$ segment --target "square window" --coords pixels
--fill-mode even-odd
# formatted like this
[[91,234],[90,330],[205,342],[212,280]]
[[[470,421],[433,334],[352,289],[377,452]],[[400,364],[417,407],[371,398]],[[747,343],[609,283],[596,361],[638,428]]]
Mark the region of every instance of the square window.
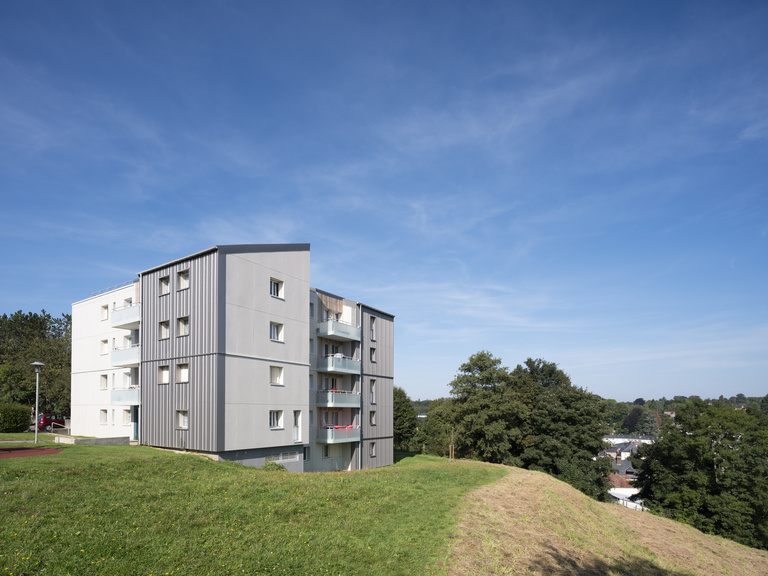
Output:
[[177,336],[185,336],[189,335],[189,318],[190,317],[187,316],[178,318],[177,325]]
[[178,364],[176,368],[176,383],[189,383],[189,364],[184,363],[182,364]]
[[283,427],[283,410],[269,410],[269,424],[270,428],[275,429]]
[[109,309],[108,305],[102,305],[101,308],[101,320],[106,320],[108,319],[108,315]]
[[106,425],[107,423],[107,411],[106,409],[102,409],[101,411],[100,409],[100,424],[102,425]]
[[376,443],[372,441],[369,445],[369,457],[373,458],[376,457]]
[[108,388],[108,376],[107,374],[104,374],[100,375],[100,389],[103,390],[107,390]]
[[369,417],[370,415],[370,424],[371,426],[375,426],[376,424],[376,413],[375,411],[371,411]]
[[270,384],[275,385],[283,385],[283,367],[275,366],[270,366]]
[[168,384],[170,381],[170,375],[169,366],[165,365],[159,367],[158,376],[158,384]]
[[179,272],[177,276],[178,290],[184,290],[189,288],[189,270],[185,270]]
[[100,351],[101,355],[105,355],[109,353],[109,344],[108,340],[105,339],[100,341]]
[[375,404],[376,402],[376,382],[373,378],[370,382],[370,398],[369,400],[371,404]]
[[170,336],[169,321],[160,321],[159,324],[159,339],[168,339]]
[[185,430],[189,428],[189,420],[188,411],[184,410],[178,410],[177,413],[177,428],[181,429],[185,429]]
[[278,341],[283,342],[283,325],[278,323],[270,322],[270,339],[273,341]]
[[164,295],[169,294],[170,290],[170,276],[164,276],[159,279],[159,294]]
[[283,289],[283,282],[277,279],[271,278],[270,281],[270,295],[277,298],[284,298]]
[[128,425],[132,424],[131,414],[131,410],[129,409],[124,409],[123,412],[123,425]]
[[370,348],[370,361],[373,363],[377,362],[376,361],[376,349],[374,348]]

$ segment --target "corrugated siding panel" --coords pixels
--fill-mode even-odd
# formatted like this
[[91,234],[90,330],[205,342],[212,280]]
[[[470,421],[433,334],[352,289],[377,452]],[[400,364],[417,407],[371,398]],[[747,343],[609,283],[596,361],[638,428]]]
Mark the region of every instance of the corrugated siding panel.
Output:
[[[362,441],[362,469],[368,469],[391,465],[394,460],[394,455],[393,442],[392,438],[384,438],[386,439],[368,440]],[[375,441],[376,447],[376,457],[370,457],[370,443]]]
[[[223,441],[218,434],[219,393],[218,386],[219,363],[218,356],[218,253],[209,252],[142,275],[142,322],[141,339],[142,351],[141,380],[142,386],[141,437],[144,444],[215,452]],[[180,362],[189,364],[189,384],[175,384],[176,367]],[[158,370],[160,365],[169,365],[172,383],[166,385],[158,383]],[[181,409],[189,412],[189,430],[177,429],[177,413]],[[178,319],[182,317],[189,317],[189,336],[178,336]],[[189,270],[189,289],[179,290],[178,272]],[[168,294],[160,295],[160,277],[169,276],[170,289]],[[159,339],[161,321],[169,322],[170,338]]]

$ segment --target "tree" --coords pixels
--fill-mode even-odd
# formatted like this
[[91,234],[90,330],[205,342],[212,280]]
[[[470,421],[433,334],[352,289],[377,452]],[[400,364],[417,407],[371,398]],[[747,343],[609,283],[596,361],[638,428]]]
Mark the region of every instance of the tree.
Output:
[[433,401],[429,407],[426,420],[421,427],[419,435],[423,444],[425,453],[434,454],[440,456],[447,456],[449,452],[449,446],[455,442],[455,426],[453,422],[453,402],[451,399],[441,398]]
[[641,406],[645,405],[645,401],[642,397],[638,397],[640,398],[635,399],[633,403],[636,406]]
[[418,424],[417,415],[411,400],[403,388],[395,386],[393,392],[393,420],[394,442],[396,448],[403,449],[407,449],[410,441],[414,436],[416,432]]
[[768,549],[768,421],[768,417],[756,407],[738,410],[723,402],[706,403],[700,400],[692,400],[678,409],[673,423],[665,423],[656,442],[642,447],[631,460],[639,473],[635,484],[640,490],[638,496],[651,509],[692,525],[702,531],[720,535],[753,547]]
[[637,424],[635,431],[641,435],[652,436],[658,431],[660,423],[659,422],[657,413],[649,410],[644,413],[640,418]]
[[628,433],[636,433],[637,431],[638,425],[645,411],[644,407],[635,406],[629,413],[625,419],[622,426]]

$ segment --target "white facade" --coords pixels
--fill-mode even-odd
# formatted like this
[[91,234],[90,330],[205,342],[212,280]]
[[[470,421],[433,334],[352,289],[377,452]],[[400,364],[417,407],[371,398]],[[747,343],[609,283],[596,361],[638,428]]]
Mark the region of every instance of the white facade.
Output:
[[101,437],[129,436],[143,444],[204,452],[257,467],[273,459],[296,471],[372,468],[392,463],[393,316],[309,287],[309,245],[223,245],[141,272],[136,282],[97,294],[73,305],[72,434]]

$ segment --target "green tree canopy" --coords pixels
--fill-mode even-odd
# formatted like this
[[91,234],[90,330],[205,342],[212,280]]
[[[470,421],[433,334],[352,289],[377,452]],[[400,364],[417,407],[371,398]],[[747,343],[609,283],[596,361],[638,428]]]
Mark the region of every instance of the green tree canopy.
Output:
[[402,449],[407,449],[417,430],[418,424],[417,415],[411,400],[403,388],[395,386],[393,392],[393,413],[394,441],[395,447]]
[[757,548],[768,549],[768,417],[756,407],[738,410],[723,402],[706,403],[700,400],[693,400],[678,409],[673,423],[665,423],[656,442],[642,447],[631,460],[638,471],[636,485],[640,490],[638,497],[651,509],[692,525],[705,532],[717,534]]

